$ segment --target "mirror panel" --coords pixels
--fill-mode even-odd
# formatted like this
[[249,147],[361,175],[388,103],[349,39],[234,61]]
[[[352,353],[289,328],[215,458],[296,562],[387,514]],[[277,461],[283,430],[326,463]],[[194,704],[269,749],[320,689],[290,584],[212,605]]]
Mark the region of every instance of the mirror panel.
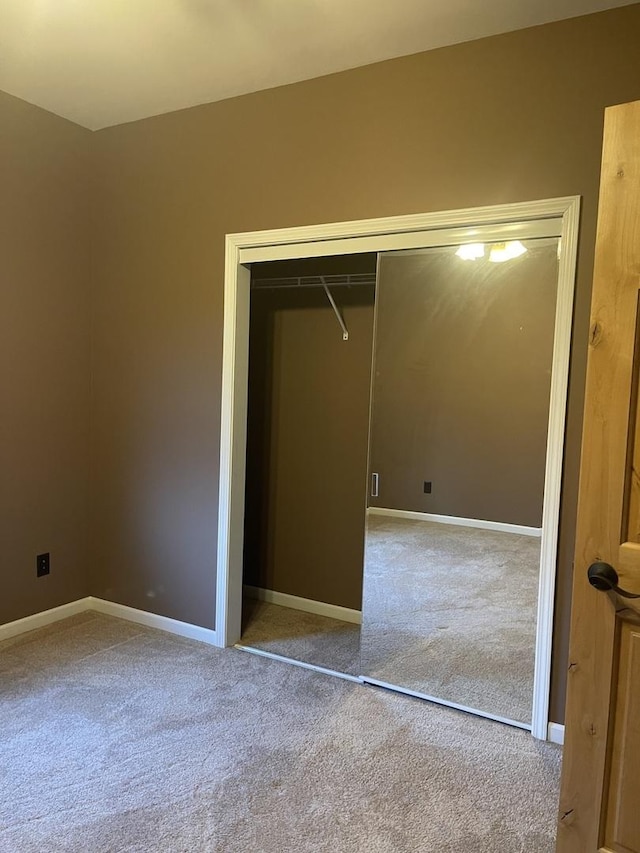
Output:
[[376,299],[375,346],[370,427],[369,473],[377,475],[377,495],[368,497],[361,646],[362,672],[367,679],[527,725],[531,716],[544,478],[558,273],[558,239],[523,240],[524,252],[508,257],[509,244],[489,244],[464,259],[454,246],[380,255]]

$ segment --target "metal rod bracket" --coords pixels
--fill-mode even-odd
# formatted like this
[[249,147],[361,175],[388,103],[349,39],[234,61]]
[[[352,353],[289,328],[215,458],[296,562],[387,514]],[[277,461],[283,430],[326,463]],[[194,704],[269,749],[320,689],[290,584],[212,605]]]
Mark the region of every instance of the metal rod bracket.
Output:
[[349,337],[349,334],[343,318],[323,276],[322,279],[322,285],[339,323],[342,330],[342,337],[343,341],[348,341]]

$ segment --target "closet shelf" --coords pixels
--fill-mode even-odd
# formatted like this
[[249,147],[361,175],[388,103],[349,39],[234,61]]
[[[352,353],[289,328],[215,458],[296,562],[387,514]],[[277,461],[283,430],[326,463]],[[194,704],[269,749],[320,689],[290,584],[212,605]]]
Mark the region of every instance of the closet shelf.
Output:
[[363,274],[302,276],[294,277],[251,279],[251,289],[259,289],[313,287],[323,287],[327,285],[331,287],[344,286],[350,287],[355,286],[376,286],[376,273],[361,273]]
[[336,316],[342,332],[342,340],[347,341],[350,337],[343,317],[330,290],[334,287],[371,286],[375,287],[377,276],[373,273],[357,274],[317,276],[303,276],[283,278],[259,279],[252,280],[251,289],[301,288],[314,287],[322,287]]

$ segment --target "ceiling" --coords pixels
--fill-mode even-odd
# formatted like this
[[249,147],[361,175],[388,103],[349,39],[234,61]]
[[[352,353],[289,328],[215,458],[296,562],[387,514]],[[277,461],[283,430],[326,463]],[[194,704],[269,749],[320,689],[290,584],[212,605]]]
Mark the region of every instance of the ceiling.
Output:
[[107,126],[327,74],[394,57],[629,4],[637,0],[365,0],[0,0],[0,89],[94,130]]

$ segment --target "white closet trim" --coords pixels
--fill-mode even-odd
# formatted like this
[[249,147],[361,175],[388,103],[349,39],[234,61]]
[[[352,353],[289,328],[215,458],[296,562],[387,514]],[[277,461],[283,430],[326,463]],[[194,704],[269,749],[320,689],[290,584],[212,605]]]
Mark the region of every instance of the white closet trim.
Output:
[[[320,257],[330,255],[416,250],[478,241],[481,235],[483,242],[511,239],[532,239],[559,236],[562,223],[560,218],[532,219],[506,224],[495,225],[484,223],[481,216],[474,226],[426,228],[412,231],[398,231],[391,233],[366,236],[353,236],[333,240],[320,237],[317,242],[278,243],[273,245],[253,248],[244,247],[240,251],[240,263],[246,264],[256,262],[293,259],[305,257]],[[318,233],[324,233],[329,226],[318,226]],[[232,238],[245,235],[228,235]]]

